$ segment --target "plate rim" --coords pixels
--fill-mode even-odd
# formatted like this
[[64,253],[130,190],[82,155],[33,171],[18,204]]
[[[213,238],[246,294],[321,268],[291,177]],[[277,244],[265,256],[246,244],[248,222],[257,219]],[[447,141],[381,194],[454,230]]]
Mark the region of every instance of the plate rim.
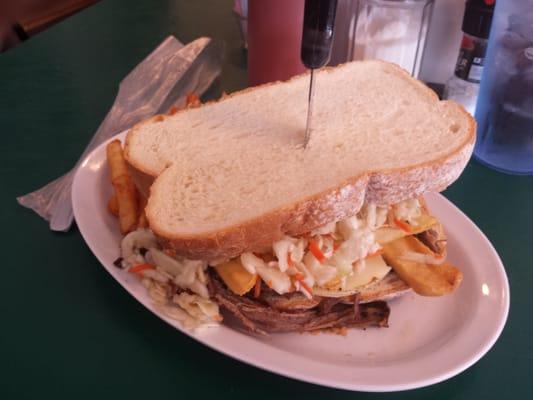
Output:
[[[272,360],[273,356],[263,360],[251,357],[247,354],[212,341],[210,337],[221,329],[231,331],[231,333],[241,335],[241,339],[248,343],[252,340],[256,341],[255,337],[235,330],[225,326],[212,330],[208,330],[196,333],[180,327],[172,320],[154,309],[152,305],[137,296],[124,280],[117,276],[119,272],[109,268],[90,239],[78,207],[81,203],[78,198],[79,194],[80,177],[87,173],[92,174],[86,167],[92,159],[102,157],[103,149],[108,142],[117,139],[123,141],[126,134],[124,131],[107,140],[98,146],[84,158],[74,176],[71,197],[74,214],[80,232],[84,241],[103,268],[136,300],[156,316],[186,335],[209,348],[239,361],[275,374],[310,383],[338,389],[367,392],[390,392],[403,391],[427,386],[441,382],[459,374],[477,362],[492,348],[504,329],[509,314],[510,302],[510,290],[508,278],[502,261],[491,242],[476,224],[472,221],[454,204],[440,193],[431,193],[427,195],[443,203],[455,213],[476,232],[477,239],[481,241],[490,253],[492,259],[497,267],[496,271],[503,288],[501,301],[504,308],[499,310],[501,314],[490,336],[486,338],[482,344],[475,353],[469,356],[468,360],[443,373],[425,379],[415,380],[406,383],[384,384],[366,384],[359,382],[332,381],[320,378],[318,374],[311,377],[297,369],[281,369]],[[276,356],[289,354],[295,359],[302,359],[314,365],[329,365],[317,360],[311,360],[275,347],[269,346],[272,355]],[[266,346],[264,342],[251,343],[251,345]],[[99,171],[94,171],[95,176]]]

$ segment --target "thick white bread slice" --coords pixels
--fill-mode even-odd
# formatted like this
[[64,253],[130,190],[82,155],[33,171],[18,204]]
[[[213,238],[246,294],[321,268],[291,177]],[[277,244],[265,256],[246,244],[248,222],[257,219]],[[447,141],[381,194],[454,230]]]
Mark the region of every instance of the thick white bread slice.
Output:
[[138,185],[145,188],[154,179],[146,211],[150,227],[168,245],[187,257],[209,259],[234,257],[246,250],[261,250],[285,234],[298,235],[329,222],[356,214],[365,199],[382,204],[393,203],[431,191],[442,190],[458,177],[470,157],[475,139],[475,121],[462,107],[452,102],[440,101],[432,91],[395,65],[377,61],[349,63],[339,67],[322,70],[317,74],[311,139],[306,150],[302,148],[307,108],[308,76],[299,76],[287,82],[271,84],[236,93],[223,100],[180,112],[170,117],[157,116],[132,128],[127,136],[125,154]]

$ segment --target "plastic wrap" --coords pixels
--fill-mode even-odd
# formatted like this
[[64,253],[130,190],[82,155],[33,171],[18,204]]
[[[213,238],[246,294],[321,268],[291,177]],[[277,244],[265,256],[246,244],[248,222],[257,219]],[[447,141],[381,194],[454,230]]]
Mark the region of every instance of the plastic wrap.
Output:
[[114,103],[74,168],[66,174],[36,191],[17,198],[21,205],[32,209],[43,218],[50,222],[50,229],[57,231],[67,231],[71,226],[73,219],[71,200],[71,185],[75,172],[83,159],[96,147],[116,134],[129,128],[133,125],[158,113],[165,113],[172,105],[181,106],[185,101],[186,95],[191,92],[201,95],[220,73],[223,45],[208,38],[200,38],[184,46],[175,37],[169,36],[159,46],[122,80]]

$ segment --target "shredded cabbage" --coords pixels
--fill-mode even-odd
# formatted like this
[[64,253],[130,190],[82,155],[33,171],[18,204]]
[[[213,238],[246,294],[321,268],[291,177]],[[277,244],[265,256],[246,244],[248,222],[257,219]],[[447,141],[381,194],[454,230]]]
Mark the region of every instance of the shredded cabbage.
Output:
[[[276,261],[267,262],[260,257],[250,252],[243,253],[239,258],[243,266],[250,274],[256,274],[276,292],[282,294],[295,290],[299,290],[308,297],[312,296],[309,290],[316,286],[340,285],[345,288],[346,283],[357,281],[357,276],[365,273],[365,259],[380,249],[375,236],[375,231],[386,223],[389,208],[366,202],[358,215],[325,225],[312,231],[309,236],[297,238],[286,236],[272,244],[272,251]],[[153,233],[149,230],[138,230],[131,233],[124,238],[121,245],[126,267],[146,262],[153,263],[157,268],[143,271],[144,281],[149,280],[152,284],[145,284],[154,297],[160,302],[166,299],[163,287],[168,286],[171,282],[184,289],[188,289],[195,294],[182,293],[173,297],[174,305],[167,310],[190,325],[189,319],[214,319],[218,312],[216,305],[208,300],[207,279],[205,272],[208,262],[171,257],[159,249]],[[394,217],[411,223],[421,215],[420,205],[416,198],[397,204],[393,207]],[[425,255],[407,254],[406,259],[435,264],[443,261],[439,258],[431,258]],[[308,247],[310,239],[316,244],[314,255]],[[143,258],[139,251],[142,246],[149,250]]]
[[193,260],[183,259],[179,260],[169,256],[160,250],[152,247],[149,252],[154,261],[155,265],[165,271],[172,276],[172,280],[177,286],[185,289],[189,289],[201,296],[205,298],[209,297],[206,285],[206,281],[203,270],[207,268],[207,262],[199,260]]
[[241,263],[246,270],[251,273],[257,273],[261,278],[265,282],[275,291],[280,294],[288,293],[291,288],[291,281],[288,275],[283,272],[279,267],[279,263],[275,262],[267,263],[263,260],[252,253],[246,252],[241,255]]
[[[310,236],[321,253],[320,261],[308,248],[308,239],[287,236],[273,243],[272,249],[277,261],[267,263],[262,259],[252,253],[245,253],[241,255],[241,261],[245,269],[252,274],[256,273],[277,292],[281,294],[291,290],[292,286],[306,295],[310,295],[306,287],[311,288],[316,285],[324,286],[333,282],[344,282],[355,274],[362,274],[365,269],[365,258],[378,251],[380,247],[376,240],[375,231],[386,223],[389,208],[366,202],[359,214],[339,221],[330,223],[311,231]],[[396,217],[408,221],[420,215],[420,206],[417,199],[401,202],[395,206]]]
[[[196,328],[222,320],[215,302],[209,301],[209,294],[207,288],[207,278],[205,272],[207,262],[199,260],[180,259],[169,256],[159,249],[155,237],[151,231],[146,229],[139,229],[125,236],[121,243],[123,266],[127,269],[142,263],[149,263],[154,265],[156,269],[147,269],[142,272],[142,278],[141,282],[156,305],[161,308],[166,315],[181,322],[185,328]],[[188,289],[194,293],[183,292],[179,294],[173,293],[171,282],[183,289]],[[140,248],[147,250],[141,254]]]
[[187,312],[192,317],[200,321],[206,322],[217,321],[221,319],[219,311],[218,305],[206,299],[196,295],[184,292],[174,295],[172,300]]
[[416,222],[416,218],[421,215],[421,211],[420,204],[418,199],[410,199],[399,203],[394,206],[394,212],[397,219],[406,221],[410,224],[414,225]]
[[289,266],[289,255],[293,250],[295,246],[296,239],[286,236],[285,238],[276,242],[274,242],[273,247],[273,251],[275,255],[278,260],[279,265],[279,269],[283,272],[287,270]]
[[121,254],[123,258],[123,262],[122,263],[124,267],[128,268],[135,265],[146,262],[144,258],[140,253],[140,248],[148,249],[157,246],[156,238],[149,229],[138,229],[127,234],[121,241]]

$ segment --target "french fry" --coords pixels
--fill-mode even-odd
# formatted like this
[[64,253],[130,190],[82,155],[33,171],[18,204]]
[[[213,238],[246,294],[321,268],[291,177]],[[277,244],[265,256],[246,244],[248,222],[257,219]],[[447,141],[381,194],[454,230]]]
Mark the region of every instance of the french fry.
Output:
[[139,203],[138,207],[140,212],[137,224],[137,228],[146,228],[148,227],[148,223],[145,212],[146,202],[147,204],[147,199],[141,194],[139,194],[138,198],[139,200],[138,204]]
[[192,92],[191,92],[187,94],[185,104],[184,106],[179,107],[175,105],[171,106],[167,113],[169,116],[176,114],[177,112],[186,108],[193,108],[197,107],[201,105],[201,102],[199,96]]
[[198,95],[192,92],[190,93],[188,93],[186,99],[186,107],[189,108],[193,108],[198,107],[202,104]]
[[124,159],[120,140],[114,140],[107,145],[107,158],[110,171],[112,185],[113,185],[117,199],[120,229],[123,234],[127,234],[136,228],[138,216],[137,192],[129,174],[126,163]]
[[417,293],[424,296],[440,296],[452,292],[458,287],[462,280],[462,273],[454,266],[446,262],[440,265],[426,264],[408,260],[402,258],[402,254],[413,252],[432,255],[432,252],[414,236],[410,236],[398,239],[383,246],[384,252],[383,256],[388,265],[390,265],[398,275],[404,281]]
[[255,285],[258,278],[256,274],[252,274],[247,271],[238,260],[230,260],[230,261],[217,265],[214,267],[220,277],[230,289],[233,292],[239,295],[243,295],[251,290]]
[[423,214],[428,214],[429,216],[429,211],[425,197],[422,195],[421,194],[418,198],[419,203]]
[[116,217],[120,216],[119,215],[118,201],[116,196],[114,193],[110,198],[107,205],[108,209],[109,212]]
[[117,199],[119,206],[119,220],[121,232],[126,234],[136,229],[138,214],[136,198],[136,190],[128,176],[125,176],[118,179],[113,182],[117,195]]
[[424,232],[439,225],[438,220],[428,214],[422,214],[414,219],[414,224],[409,226],[409,233],[397,227],[395,222],[392,223],[395,225],[381,227],[375,231],[376,240],[381,246],[387,243],[406,236],[419,234]]
[[107,159],[110,170],[111,179],[112,183],[116,180],[125,176],[129,176],[126,164],[123,155],[121,142],[117,139],[108,144],[106,149],[107,155]]
[[148,228],[148,222],[144,210],[140,213],[137,224],[137,228],[140,229]]

